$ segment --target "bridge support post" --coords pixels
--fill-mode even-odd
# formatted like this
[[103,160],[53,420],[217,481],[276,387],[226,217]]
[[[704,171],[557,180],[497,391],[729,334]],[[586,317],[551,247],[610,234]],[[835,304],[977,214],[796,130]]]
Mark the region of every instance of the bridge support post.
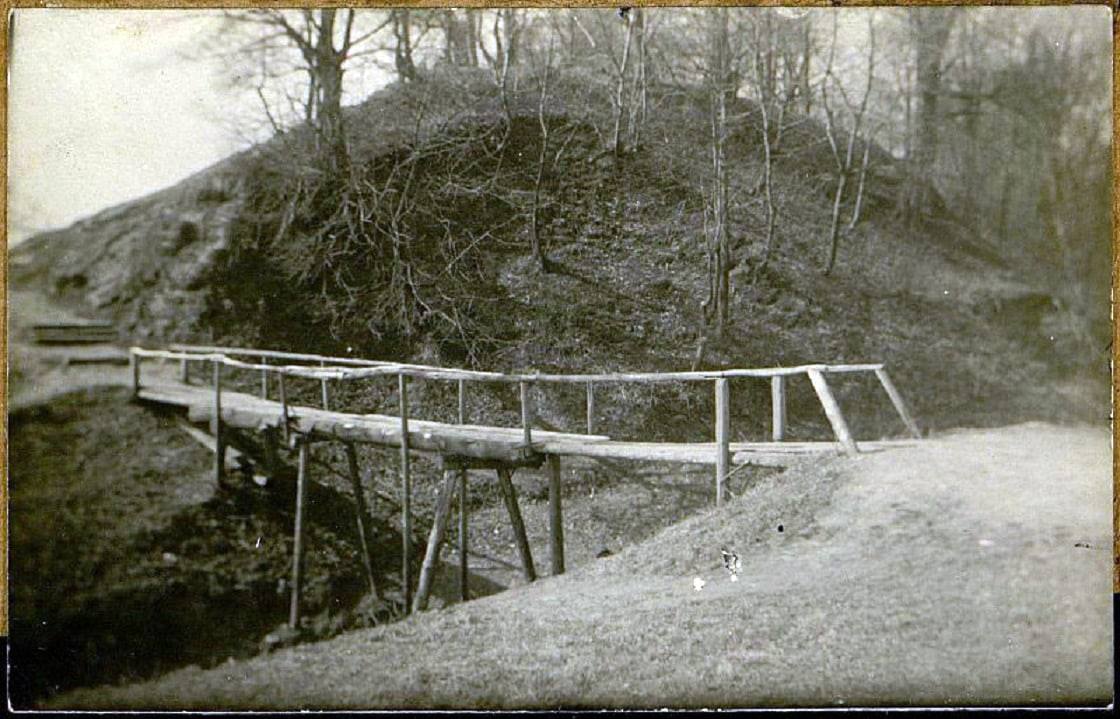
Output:
[[298,630],[299,626],[302,573],[302,566],[304,550],[304,543],[303,539],[304,525],[303,519],[306,497],[309,468],[309,461],[310,443],[302,438],[297,441],[299,450],[293,549],[291,580],[291,592],[289,616],[289,624],[292,629]]
[[405,611],[411,612],[412,601],[411,580],[411,486],[408,417],[407,377],[401,372],[398,377],[400,424],[400,450],[402,489],[402,589]]
[[274,479],[280,475],[281,469],[281,462],[279,454],[278,437],[277,439],[278,430],[273,427],[266,427],[262,433],[262,440],[264,456],[265,470],[270,478]]
[[366,514],[366,504],[361,483],[361,477],[358,464],[356,449],[353,443],[347,441],[345,448],[356,509],[356,522],[362,556],[363,567],[369,584],[370,591],[374,597],[380,599],[380,595],[373,570],[372,559],[365,522]]
[[[458,542],[459,564],[458,580],[460,600],[466,602],[469,598],[468,522],[468,509],[467,504],[468,476],[466,467],[461,467],[458,471],[459,484],[458,505]],[[466,399],[465,380],[459,379],[458,384],[458,410],[457,417],[459,425],[466,424]]]
[[468,513],[467,500],[468,480],[467,469],[458,469],[459,484],[458,507],[458,518],[459,522],[458,533],[459,575],[458,579],[460,599],[464,602],[469,600],[468,529]]
[[498,484],[509,514],[514,535],[526,579],[530,582],[535,581],[536,574],[524,525],[517,501],[516,493],[511,480],[511,470],[507,468],[497,468]]
[[782,375],[776,375],[771,378],[772,412],[772,439],[776,442],[784,441],[787,409],[786,394],[786,377]]
[[808,369],[807,373],[817,395],[823,406],[826,416],[830,423],[837,439],[843,447],[846,453],[851,455],[858,454],[858,448],[849,428],[822,372],[817,369]]
[[718,507],[723,502],[724,483],[730,472],[731,457],[730,450],[730,404],[729,381],[725,378],[715,379],[715,433],[716,455],[716,503]]
[[549,474],[549,507],[551,555],[551,575],[563,574],[565,570],[564,561],[564,547],[561,502],[561,466],[559,456],[549,454],[548,458]]
[[432,582],[438,561],[458,481],[457,472],[449,469],[444,471],[444,480],[439,493],[434,517],[420,573],[416,595],[412,610],[416,612],[426,610]]

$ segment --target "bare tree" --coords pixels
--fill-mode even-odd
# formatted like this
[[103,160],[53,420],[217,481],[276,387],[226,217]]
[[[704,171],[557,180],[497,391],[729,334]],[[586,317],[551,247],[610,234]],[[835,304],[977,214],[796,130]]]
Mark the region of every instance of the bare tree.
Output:
[[708,11],[707,39],[710,50],[706,81],[709,101],[710,145],[712,165],[712,180],[705,223],[708,237],[708,298],[703,304],[706,324],[715,324],[717,336],[722,337],[725,326],[729,319],[731,258],[729,224],[729,183],[726,150],[728,131],[728,101],[737,91],[739,80],[734,70],[731,42],[730,14],[727,8],[722,7]]
[[[842,83],[834,74],[835,51],[837,43],[837,18],[833,14],[832,44],[827,62],[826,75],[821,92],[822,105],[826,120],[826,133],[835,164],[837,186],[835,190],[830,222],[828,259],[824,269],[826,275],[830,273],[835,265],[840,234],[840,217],[842,205],[853,168],[855,144],[859,139],[874,81],[875,55],[875,27],[873,14],[868,13],[868,52],[866,81],[862,97],[857,103],[849,96]],[[830,86],[834,86],[840,95],[847,113],[848,131],[846,147],[841,147],[835,112],[829,91]],[[862,192],[871,138],[869,133],[862,138],[865,148],[859,182],[859,200],[857,209],[862,202]],[[853,214],[849,227],[853,227],[858,220],[858,208]]]
[[225,35],[238,26],[252,26],[264,30],[237,44],[234,52],[252,57],[260,64],[260,81],[256,89],[274,131],[282,129],[280,123],[271,110],[264,94],[264,83],[282,76],[285,69],[270,66],[276,59],[277,51],[286,48],[294,50],[299,57],[298,70],[306,75],[306,90],[303,105],[303,118],[316,132],[327,169],[333,171],[344,170],[347,162],[347,144],[342,112],[343,80],[347,64],[356,54],[357,46],[377,34],[389,21],[383,19],[355,35],[356,11],[326,8],[317,10],[285,11],[269,9],[251,9],[225,12]]
[[550,42],[540,72],[540,84],[537,117],[540,129],[540,146],[533,190],[530,221],[531,254],[542,271],[549,270],[549,264],[542,248],[540,233],[540,213],[543,187],[550,146],[550,126],[547,108],[550,87],[549,85],[554,53],[552,41]]
[[774,161],[781,144],[788,110],[801,93],[810,91],[802,87],[809,56],[796,48],[796,42],[804,37],[799,27],[776,16],[772,10],[760,9],[754,15],[755,20],[751,24],[751,66],[753,70],[753,86],[761,123],[762,173],[754,192],[762,189],[766,215],[766,226],[763,257],[753,270],[755,279],[765,270],[775,248],[776,226],[779,212],[774,195]]

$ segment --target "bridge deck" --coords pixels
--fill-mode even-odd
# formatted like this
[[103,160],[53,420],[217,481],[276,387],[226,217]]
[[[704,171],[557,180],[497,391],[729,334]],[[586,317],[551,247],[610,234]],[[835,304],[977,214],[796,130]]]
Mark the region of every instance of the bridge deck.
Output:
[[[672,443],[615,441],[606,436],[564,433],[532,429],[532,444],[526,447],[522,429],[466,424],[462,425],[410,419],[408,443],[411,449],[445,456],[494,461],[515,465],[538,465],[545,455],[576,456],[643,461],[663,461],[700,464],[716,464],[716,443]],[[295,405],[288,405],[289,430],[307,435],[392,447],[401,447],[401,425],[399,416],[349,413]],[[283,404],[241,392],[222,390],[222,423],[239,429],[258,430],[283,427]],[[842,448],[838,442],[733,442],[730,446],[735,464],[788,465],[800,455],[841,452]],[[158,384],[143,384],[137,396],[146,401],[186,408],[191,421],[207,421],[213,417],[214,393],[212,387],[163,382]],[[860,442],[860,451],[877,451],[900,442]]]

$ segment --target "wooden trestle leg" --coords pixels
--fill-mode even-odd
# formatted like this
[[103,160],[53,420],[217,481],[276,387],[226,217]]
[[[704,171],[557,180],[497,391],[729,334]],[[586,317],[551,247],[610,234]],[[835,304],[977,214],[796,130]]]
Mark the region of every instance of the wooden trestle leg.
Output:
[[535,581],[536,574],[524,525],[517,501],[516,493],[511,480],[512,471],[506,467],[497,469],[498,484],[509,514],[524,572],[527,581]]
[[300,600],[302,576],[302,565],[304,550],[303,532],[304,526],[303,516],[305,508],[309,468],[309,456],[310,446],[308,442],[302,439],[298,441],[299,455],[295,515],[289,622],[290,628],[298,630],[300,615]]
[[373,569],[371,552],[368,541],[365,523],[366,513],[366,504],[362,487],[356,451],[353,443],[346,443],[345,447],[356,508],[356,519],[357,531],[359,536],[362,559],[370,590],[374,597],[380,599],[380,595],[377,585]]
[[413,606],[414,612],[426,609],[431,589],[431,583],[439,560],[439,556],[459,478],[456,471],[445,469],[443,482],[438,496],[436,509],[418,582],[417,590]]

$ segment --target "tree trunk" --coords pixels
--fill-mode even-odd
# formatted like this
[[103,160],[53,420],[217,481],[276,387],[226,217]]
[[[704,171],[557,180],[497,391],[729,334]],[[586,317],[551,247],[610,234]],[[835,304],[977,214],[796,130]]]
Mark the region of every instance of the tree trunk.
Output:
[[647,70],[646,35],[645,15],[642,9],[636,7],[631,10],[636,43],[636,66],[634,88],[629,101],[628,139],[627,144],[631,149],[636,148],[640,141],[641,130],[646,120],[648,87]]
[[614,122],[612,138],[612,144],[613,152],[616,157],[620,155],[622,150],[621,143],[621,132],[623,117],[626,111],[625,94],[625,87],[629,64],[630,52],[634,29],[634,24],[627,14],[626,22],[627,26],[624,42],[622,58],[619,67],[614,106]]
[[541,141],[536,174],[531,212],[530,232],[532,256],[542,272],[548,270],[548,265],[543,250],[540,236],[539,217],[542,190],[549,147],[550,133],[546,115],[546,106],[548,97],[549,85],[548,87],[552,58],[552,48],[550,44],[543,74],[538,104],[538,119],[541,135]]
[[830,274],[834,267],[837,254],[839,235],[839,221],[841,205],[845,191],[847,182],[847,172],[841,172],[835,194],[831,217],[830,231],[829,254],[824,273],[826,275]]
[[714,55],[714,102],[712,124],[712,142],[714,178],[714,275],[711,279],[713,301],[712,314],[715,318],[717,338],[722,338],[729,315],[731,257],[729,247],[728,208],[729,195],[725,151],[727,120],[726,104],[731,82],[728,11],[722,7],[713,11]]
[[875,130],[872,128],[864,139],[864,149],[859,172],[855,204],[847,229],[850,233],[858,223],[861,215],[862,201],[864,190],[867,169],[869,164],[870,150]]
[[411,11],[407,9],[397,9],[392,11],[393,27],[395,39],[394,58],[398,79],[402,83],[415,81],[416,73],[412,51],[411,24]]
[[319,97],[316,104],[317,116],[317,125],[328,161],[329,170],[335,172],[344,171],[348,155],[342,117],[342,86],[344,57],[334,46],[334,28],[337,10],[323,8],[320,12],[320,31],[315,50],[316,77]]
[[908,219],[913,226],[930,205],[934,170],[937,158],[938,134],[938,101],[941,89],[941,65],[944,48],[956,16],[951,9],[913,8],[909,10],[910,23],[916,45],[916,62],[918,105],[916,125],[914,129],[914,149],[912,159],[913,173],[909,199],[907,203]]
[[479,41],[478,26],[478,14],[476,9],[469,7],[466,11],[466,37],[465,41],[467,56],[467,64],[472,67],[478,67],[478,45]]
[[803,57],[801,67],[801,72],[799,81],[800,85],[800,91],[803,103],[803,112],[806,117],[810,115],[812,104],[812,96],[810,84],[810,70],[812,49],[811,30],[812,26],[811,21],[811,16],[807,16],[804,20],[803,49]]

